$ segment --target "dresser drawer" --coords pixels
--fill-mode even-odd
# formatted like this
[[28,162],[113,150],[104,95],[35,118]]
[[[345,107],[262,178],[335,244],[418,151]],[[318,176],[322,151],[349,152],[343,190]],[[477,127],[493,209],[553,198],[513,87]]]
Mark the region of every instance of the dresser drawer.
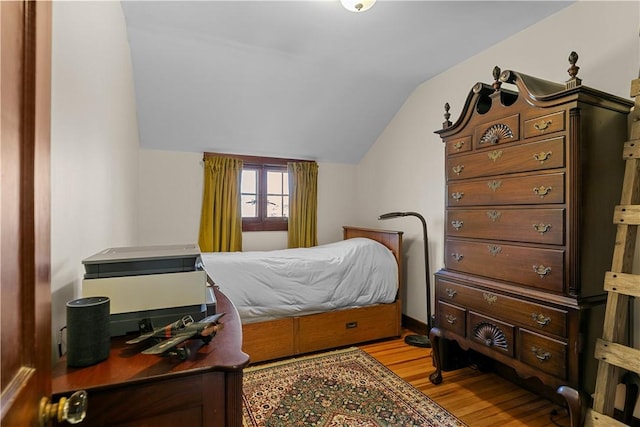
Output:
[[520,328],[519,333],[521,346],[520,349],[520,360],[530,366],[562,379],[566,379],[567,375],[567,344]]
[[492,239],[499,235],[501,240],[562,245],[564,241],[564,228],[565,210],[561,208],[553,209],[528,209],[449,209],[446,214],[447,236]]
[[560,292],[564,290],[563,282],[564,272],[564,250],[527,247],[447,239],[445,245],[445,264],[447,269],[508,281],[549,291]]
[[564,203],[565,193],[564,195],[565,176],[563,172],[553,174],[544,174],[507,178],[461,181],[452,181],[447,184],[447,200],[448,206],[497,205],[528,204],[545,204]]
[[474,311],[487,313],[516,324],[524,326],[529,329],[562,337],[567,337],[567,329],[568,315],[566,311],[550,307],[545,305],[523,300],[498,293],[471,287],[443,280],[436,275],[436,296],[439,303],[439,309],[441,303],[448,303],[457,307],[465,307]]
[[486,123],[482,125],[478,126],[474,129],[474,149],[483,148],[514,142],[519,140],[519,115],[517,114],[512,116]]
[[514,333],[515,327],[509,324],[490,317],[485,316],[474,312],[469,313],[470,330],[469,337],[474,341],[492,349],[499,351],[513,357],[514,355]]
[[524,121],[524,137],[527,138],[549,134],[554,132],[563,131],[565,128],[565,111],[560,111],[555,113],[549,114]]
[[471,136],[466,136],[468,137],[459,138],[451,140],[446,142],[446,154],[449,155],[461,153],[466,152],[471,150]]
[[440,301],[438,301],[438,306],[437,310],[438,316],[438,324],[441,328],[446,329],[464,337],[466,330],[466,309]]
[[498,147],[494,149],[450,158],[447,161],[447,179],[451,180],[520,172],[525,172],[565,167],[564,144],[564,136],[551,139],[527,144],[505,147]]

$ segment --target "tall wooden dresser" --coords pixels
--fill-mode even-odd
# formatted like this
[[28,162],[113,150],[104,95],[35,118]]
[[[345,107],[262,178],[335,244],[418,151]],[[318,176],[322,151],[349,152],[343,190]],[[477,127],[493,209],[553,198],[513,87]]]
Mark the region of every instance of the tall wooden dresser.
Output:
[[627,118],[632,102],[582,85],[577,75],[577,56],[573,51],[570,57],[569,80],[563,84],[552,83],[517,72],[494,69],[494,84],[477,83],[467,97],[460,117],[454,124],[450,123],[447,103],[443,128],[437,131],[446,145],[446,194],[445,267],[435,274],[436,325],[431,331],[436,369],[429,379],[438,385],[442,380],[443,339],[454,341],[464,350],[472,350],[511,368],[523,379],[537,378],[543,389],[552,392],[563,384],[589,392],[593,390],[597,366],[593,353],[595,339],[601,335],[606,296],[603,290],[604,272],[610,269],[616,229],[612,221],[613,208],[619,202],[624,170],[622,147],[627,138]]

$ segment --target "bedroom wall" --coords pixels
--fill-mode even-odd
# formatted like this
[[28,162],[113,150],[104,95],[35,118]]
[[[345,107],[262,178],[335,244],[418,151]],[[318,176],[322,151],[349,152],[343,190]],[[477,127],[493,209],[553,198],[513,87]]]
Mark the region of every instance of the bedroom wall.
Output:
[[[631,80],[637,77],[640,66],[638,29],[640,25],[640,6],[639,2],[579,1],[569,7],[431,79],[416,88],[359,165],[358,174],[358,202],[360,223],[380,226],[371,215],[390,211],[416,211],[425,216],[429,228],[430,276],[433,284],[433,273],[444,266],[443,248],[444,178],[443,162],[444,147],[438,135],[432,133],[442,126],[445,101],[450,103],[453,123],[457,119],[467,95],[477,81],[489,83],[493,81],[491,71],[495,65],[558,82],[567,81],[568,55],[574,49],[579,55],[580,76],[585,85],[628,98]],[[407,250],[405,314],[423,322],[427,320],[424,264],[421,225],[417,218],[408,217],[385,221],[385,225],[405,231]],[[635,330],[636,344],[640,344],[640,330]]]
[[138,140],[136,113],[129,49],[120,2],[53,2],[52,61],[51,156],[51,270],[53,358],[57,359],[57,332],[66,322],[66,302],[79,297],[80,282],[83,274],[82,259],[109,247],[135,244],[137,222]]
[[[149,245],[189,243],[197,243],[199,227],[203,177],[201,153],[191,153],[144,149],[140,149],[139,158],[138,245]],[[318,178],[318,239],[320,244],[342,239],[342,226],[356,224],[355,188],[356,184],[356,165],[320,163]],[[244,232],[243,237],[243,250],[264,250],[287,248],[287,232]]]

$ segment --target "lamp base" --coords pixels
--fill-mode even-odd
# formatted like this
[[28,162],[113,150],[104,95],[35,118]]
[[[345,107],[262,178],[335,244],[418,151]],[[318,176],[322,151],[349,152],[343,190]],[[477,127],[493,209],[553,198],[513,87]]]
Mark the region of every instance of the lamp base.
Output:
[[406,344],[418,347],[427,348],[431,348],[431,343],[427,335],[407,335],[404,340]]

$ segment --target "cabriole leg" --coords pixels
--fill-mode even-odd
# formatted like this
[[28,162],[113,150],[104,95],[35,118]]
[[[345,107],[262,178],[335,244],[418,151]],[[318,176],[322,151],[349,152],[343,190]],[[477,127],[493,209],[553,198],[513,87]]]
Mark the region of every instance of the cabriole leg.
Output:
[[430,330],[429,337],[431,342],[432,348],[432,358],[436,367],[436,371],[432,373],[429,377],[430,381],[434,384],[440,384],[442,381],[442,366],[440,358],[440,347],[442,342],[441,340],[442,334],[439,328],[434,327]]

